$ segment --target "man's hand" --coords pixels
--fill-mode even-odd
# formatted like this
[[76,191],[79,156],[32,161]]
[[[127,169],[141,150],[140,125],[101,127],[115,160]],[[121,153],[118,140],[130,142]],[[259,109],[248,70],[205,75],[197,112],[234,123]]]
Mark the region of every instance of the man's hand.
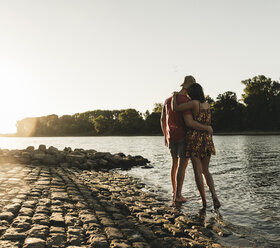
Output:
[[207,126],[207,130],[206,131],[210,134],[212,135],[213,133],[213,128],[211,126]]

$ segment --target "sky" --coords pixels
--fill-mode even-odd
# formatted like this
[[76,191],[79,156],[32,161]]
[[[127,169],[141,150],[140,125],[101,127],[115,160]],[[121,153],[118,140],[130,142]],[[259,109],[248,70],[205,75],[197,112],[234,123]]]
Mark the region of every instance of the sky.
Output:
[[98,109],[119,109],[134,108],[140,112],[151,111],[156,103],[163,102],[174,91],[178,91],[185,75],[193,75],[203,87],[205,93],[215,99],[217,95],[229,91],[234,91],[240,99],[244,88],[240,81],[259,75],[264,75],[278,81],[280,77],[280,1],[274,0],[149,0],[0,0],[0,82],[1,86],[0,109],[1,118],[0,133],[16,133],[16,121],[28,117],[35,117],[53,114],[61,115],[78,113]]

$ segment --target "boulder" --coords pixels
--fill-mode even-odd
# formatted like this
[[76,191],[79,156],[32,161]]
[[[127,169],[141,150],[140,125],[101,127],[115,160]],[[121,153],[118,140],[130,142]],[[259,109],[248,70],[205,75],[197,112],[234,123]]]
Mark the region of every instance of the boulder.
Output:
[[34,146],[28,146],[26,149],[26,151],[31,152],[32,152],[36,149],[35,148]]
[[85,162],[86,161],[86,157],[85,154],[80,153],[76,152],[72,152],[68,154],[67,153],[66,158],[67,162],[71,162],[71,163],[75,161],[77,161],[81,163]]
[[52,146],[51,146],[47,149],[47,153],[51,154],[56,155],[59,153],[59,150],[56,148]]
[[46,145],[41,144],[41,146],[40,144],[38,150],[43,151],[41,152],[45,152],[47,149],[46,150]]
[[44,159],[46,155],[44,151],[43,153],[41,150],[36,150],[33,154],[32,159],[35,160],[39,160],[40,161]]
[[72,152],[72,148],[70,147],[65,147],[63,151],[67,153]]
[[56,164],[58,162],[56,157],[55,155],[47,154],[46,154],[43,159],[42,162],[42,163],[50,165],[51,164]]

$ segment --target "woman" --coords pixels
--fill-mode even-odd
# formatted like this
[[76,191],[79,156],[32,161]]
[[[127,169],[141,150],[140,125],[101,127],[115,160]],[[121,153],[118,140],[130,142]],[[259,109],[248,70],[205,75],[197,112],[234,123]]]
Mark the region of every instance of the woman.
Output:
[[[215,150],[213,142],[212,137],[208,132],[190,129],[187,132],[187,138],[186,157],[190,157],[192,162],[195,175],[196,183],[201,197],[204,209],[207,205],[203,179],[202,174],[204,175],[207,184],[211,193],[215,209],[218,209],[221,205],[219,201],[215,191],[214,182],[211,174],[208,169],[209,164],[211,155],[215,155]],[[202,87],[197,83],[195,83],[188,88],[188,93],[192,100],[187,103],[177,105],[176,100],[176,92],[173,96],[172,101],[172,108],[177,111],[192,110],[193,115],[193,119],[203,124],[210,125],[211,121],[211,116],[210,107],[205,98]]]

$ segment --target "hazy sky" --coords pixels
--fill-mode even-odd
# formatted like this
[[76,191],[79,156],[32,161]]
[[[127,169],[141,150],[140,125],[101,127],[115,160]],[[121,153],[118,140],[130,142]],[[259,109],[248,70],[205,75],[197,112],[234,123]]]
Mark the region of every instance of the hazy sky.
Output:
[[280,1],[276,0],[210,0],[97,0],[0,0],[0,81],[1,85],[0,110],[1,119],[0,133],[15,132],[15,121],[26,117],[53,114],[63,115],[97,109],[115,109],[134,108],[140,111],[151,110],[155,102],[162,102],[175,90],[179,90],[179,86],[185,75],[192,74],[203,85],[205,93],[214,98],[220,93],[233,90],[240,97],[243,90],[242,80],[261,74],[279,81],[280,73]]

